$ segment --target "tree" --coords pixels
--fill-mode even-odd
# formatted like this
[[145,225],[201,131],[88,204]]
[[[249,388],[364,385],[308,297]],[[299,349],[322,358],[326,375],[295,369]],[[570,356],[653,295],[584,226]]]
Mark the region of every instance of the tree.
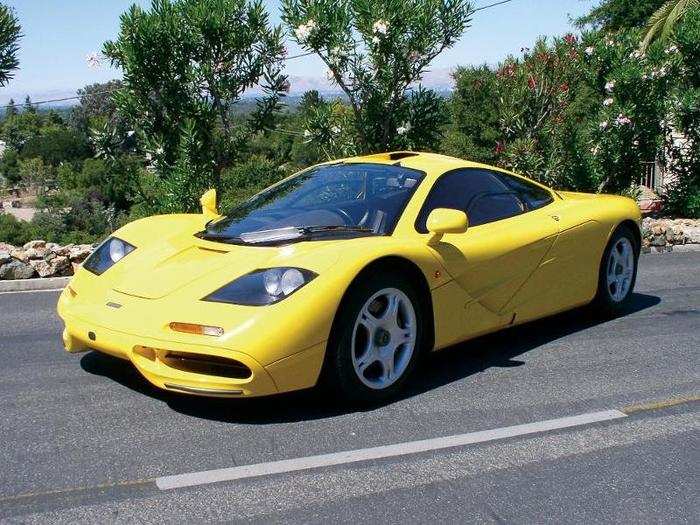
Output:
[[[104,43],[104,54],[124,72],[123,88],[113,95],[118,111],[139,135],[140,143],[151,158],[163,186],[166,210],[193,210],[197,208],[199,194],[208,187],[221,187],[221,171],[233,162],[244,148],[247,141],[255,132],[270,125],[288,88],[286,77],[280,71],[284,51],[281,29],[270,25],[268,15],[260,0],[154,0],[149,11],[134,5],[121,17],[120,33],[116,40]],[[244,123],[233,122],[232,109],[246,90],[259,84],[265,95],[258,100],[256,109]]]
[[647,24],[647,31],[641,46],[643,50],[647,49],[651,41],[657,38],[663,41],[668,41],[677,23],[682,20],[686,13],[692,8],[700,6],[699,0],[668,0],[651,15]]
[[5,117],[9,117],[12,116],[17,115],[18,112],[14,99],[11,98],[5,110]]
[[122,123],[117,114],[117,107],[113,97],[114,93],[123,87],[122,80],[112,80],[105,83],[97,83],[85,86],[76,92],[79,97],[79,104],[72,108],[70,115],[70,123],[76,129],[84,133],[88,132],[90,128],[103,125],[107,122],[112,123],[115,127]]
[[384,150],[400,147],[429,147],[437,142],[446,114],[442,101],[436,93],[416,85],[434,58],[454,44],[468,26],[473,9],[466,0],[284,0],[282,17],[296,42],[304,49],[318,55],[328,68],[328,77],[338,85],[348,99],[352,119],[341,112],[327,112],[328,117],[339,116],[341,120],[317,119],[309,131],[314,139],[322,142],[336,139],[344,121],[351,125],[356,149],[361,152]]
[[602,0],[599,5],[594,8],[587,14],[576,20],[577,24],[582,27],[591,24],[594,28],[609,32],[613,32],[619,30],[645,26],[650,16],[663,5],[666,0]]
[[21,28],[17,19],[12,10],[3,4],[0,4],[0,87],[5,86],[14,76],[13,71],[17,69],[19,65],[17,54],[19,48],[18,41],[22,37]]
[[36,113],[36,108],[32,103],[31,99],[29,95],[28,94],[25,98],[24,107],[24,111],[27,113]]

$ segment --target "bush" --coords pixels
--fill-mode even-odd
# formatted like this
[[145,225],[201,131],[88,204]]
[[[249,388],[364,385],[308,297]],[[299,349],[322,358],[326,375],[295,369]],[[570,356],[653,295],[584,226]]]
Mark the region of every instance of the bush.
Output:
[[249,160],[223,172],[222,177],[223,190],[220,201],[220,211],[226,211],[247,199],[264,188],[284,178],[287,174],[272,162],[263,157],[252,156]]
[[17,219],[12,215],[0,212],[0,242],[8,243],[16,246],[20,246],[33,239],[34,231],[31,224]]

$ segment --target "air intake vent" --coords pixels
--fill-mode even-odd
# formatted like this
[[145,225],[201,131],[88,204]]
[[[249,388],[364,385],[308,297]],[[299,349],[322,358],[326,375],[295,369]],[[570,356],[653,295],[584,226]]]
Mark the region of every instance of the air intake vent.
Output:
[[398,160],[410,157],[418,156],[419,154],[420,153],[412,152],[394,152],[389,154],[389,159],[392,160]]

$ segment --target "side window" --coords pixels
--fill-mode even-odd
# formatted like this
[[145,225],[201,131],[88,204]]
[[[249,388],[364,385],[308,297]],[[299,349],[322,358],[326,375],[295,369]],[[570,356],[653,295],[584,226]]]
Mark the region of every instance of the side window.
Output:
[[552,202],[553,198],[550,192],[524,179],[508,175],[500,172],[499,175],[505,183],[511,190],[516,192],[526,206],[528,211],[540,208]]
[[[459,169],[444,174],[436,181],[427,198],[416,221],[416,230],[421,233],[427,233],[426,220],[431,211],[437,208],[445,208],[465,211],[469,216],[470,224],[476,225],[511,216],[521,212],[522,205],[511,189],[498,177],[490,171],[478,169]],[[496,213],[485,210],[492,205],[496,208]],[[475,222],[471,215],[472,212],[477,214],[476,218],[482,222]],[[515,206],[519,206],[520,211],[512,213]],[[494,198],[487,198],[479,203],[486,195]],[[472,211],[473,206],[477,206],[476,211]]]
[[510,193],[497,193],[483,194],[474,199],[467,211],[470,225],[475,226],[518,215],[524,212],[524,207],[520,199],[512,192]]

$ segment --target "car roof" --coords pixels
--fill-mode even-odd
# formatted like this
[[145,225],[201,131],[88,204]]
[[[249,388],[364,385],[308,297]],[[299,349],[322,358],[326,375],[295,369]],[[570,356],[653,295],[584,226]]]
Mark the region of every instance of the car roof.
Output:
[[461,168],[480,168],[499,172],[524,179],[551,192],[553,189],[540,182],[495,166],[435,153],[410,151],[394,151],[382,153],[340,159],[340,162],[353,163],[372,163],[392,165],[398,165],[419,170],[425,173],[427,179],[433,182],[441,175],[448,171]]
[[352,163],[374,163],[392,165],[398,165],[419,170],[425,172],[428,178],[436,178],[447,171],[458,168],[479,167],[499,170],[498,168],[441,154],[424,152],[402,151],[394,151],[390,152],[358,156],[342,159],[343,162]]

